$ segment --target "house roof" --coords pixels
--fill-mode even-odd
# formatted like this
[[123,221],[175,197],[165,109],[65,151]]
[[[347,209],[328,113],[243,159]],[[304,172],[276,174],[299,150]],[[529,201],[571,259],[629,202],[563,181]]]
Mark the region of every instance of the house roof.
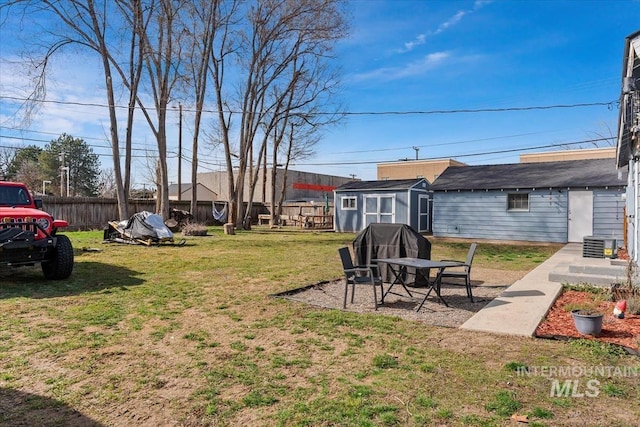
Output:
[[423,182],[425,183],[424,189],[428,189],[429,185],[428,181],[423,178],[416,178],[412,179],[385,180],[365,181],[352,181],[337,187],[335,191],[369,190],[406,190],[419,185]]
[[626,176],[618,177],[615,159],[598,159],[529,163],[451,167],[446,169],[429,188],[434,191],[455,190],[485,190],[508,189],[593,187],[626,186]]

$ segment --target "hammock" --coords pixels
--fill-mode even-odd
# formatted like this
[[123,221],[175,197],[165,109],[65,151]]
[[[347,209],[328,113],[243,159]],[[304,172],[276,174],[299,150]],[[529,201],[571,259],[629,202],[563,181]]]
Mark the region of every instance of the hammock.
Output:
[[227,219],[227,208],[228,204],[226,202],[225,204],[221,211],[218,211],[215,206],[215,202],[212,202],[212,210],[213,216],[215,220],[222,223],[226,223]]

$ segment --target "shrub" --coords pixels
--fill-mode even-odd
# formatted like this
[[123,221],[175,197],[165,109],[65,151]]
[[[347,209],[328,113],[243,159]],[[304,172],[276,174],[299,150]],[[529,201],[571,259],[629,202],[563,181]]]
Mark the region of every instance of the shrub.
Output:
[[627,312],[630,314],[640,314],[640,296],[633,296],[627,300]]

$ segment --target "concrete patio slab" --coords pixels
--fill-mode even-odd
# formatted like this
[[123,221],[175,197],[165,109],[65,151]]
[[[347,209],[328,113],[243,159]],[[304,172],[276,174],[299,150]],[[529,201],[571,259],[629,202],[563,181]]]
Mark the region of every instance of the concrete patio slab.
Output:
[[481,310],[461,325],[462,329],[481,331],[502,334],[524,336],[533,336],[538,325],[544,318],[552,305],[562,290],[562,284],[549,281],[549,273],[561,266],[568,265],[582,257],[582,243],[570,243],[561,249],[543,263],[508,288]]

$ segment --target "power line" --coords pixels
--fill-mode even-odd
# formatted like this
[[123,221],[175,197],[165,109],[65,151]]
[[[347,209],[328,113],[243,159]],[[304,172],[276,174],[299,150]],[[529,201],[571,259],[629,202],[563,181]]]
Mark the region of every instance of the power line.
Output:
[[537,135],[554,131],[545,131],[543,132],[534,132],[517,134],[483,138],[472,139],[457,141],[434,143],[401,147],[362,150],[350,151],[333,151],[332,154],[359,154],[365,152],[369,153],[374,152],[399,151],[403,150],[416,149],[413,147],[422,148],[432,148],[442,146],[447,146],[471,143],[483,142],[504,139]]
[[[527,111],[536,110],[545,110],[567,108],[575,108],[601,106],[606,106],[611,109],[616,101],[612,101],[608,102],[581,103],[577,104],[561,104],[542,106],[514,107],[494,108],[468,109],[437,110],[415,111],[407,111],[399,112],[395,111],[377,112],[348,112],[343,114],[350,115],[417,115],[440,114],[476,113],[493,112]],[[329,113],[321,113],[325,115]]]
[[[442,114],[476,113],[497,112],[526,111],[592,107],[601,106],[605,106],[612,110],[617,100],[612,101],[570,104],[560,104],[537,106],[494,108],[435,110],[393,111],[364,111],[344,112],[340,114],[347,115],[370,115],[374,116],[383,115],[419,115]],[[72,105],[76,106],[106,108],[110,106],[106,104],[74,102],[70,101],[48,100],[42,100],[37,102],[57,104],[58,105]],[[23,98],[7,96],[0,96],[0,101],[2,99],[24,102],[29,100],[27,98]],[[316,113],[305,113],[311,115],[335,115],[339,113],[335,112],[314,112]],[[214,110],[202,109],[202,112],[218,114],[219,110]],[[245,113],[242,111],[228,110],[224,113],[239,114]],[[114,105],[114,108],[123,109],[128,109],[128,106]],[[184,112],[195,112],[195,111],[183,107]],[[157,109],[152,107],[145,107],[146,110],[152,111]]]
[[[617,137],[609,137],[569,142],[518,148],[466,154],[431,157],[428,160],[440,160],[452,158],[458,158],[475,157],[496,154],[501,154],[547,148],[551,148],[589,143],[609,141],[615,141]],[[377,160],[373,161],[349,162],[331,162],[309,163],[303,163],[291,162],[291,166],[331,166],[350,165],[373,164],[395,163],[398,160]],[[224,160],[218,160],[219,163],[200,159],[199,163],[211,166],[225,166]],[[2,138],[15,139],[19,139],[42,142],[50,142],[48,141],[25,138],[2,136]],[[5,148],[19,150],[24,148],[18,147],[0,145],[0,148]],[[179,153],[168,151],[169,158],[177,158]],[[147,158],[149,155],[132,155],[133,158]],[[149,149],[135,148],[131,150],[148,152]],[[108,157],[112,154],[104,154],[96,153],[96,155],[103,157]],[[96,148],[111,148],[104,146],[99,146]],[[383,150],[368,150],[371,151],[385,151],[389,149]],[[187,162],[191,158],[186,157]]]
[[[31,133],[60,136],[59,133],[39,131],[3,126],[0,125],[0,129],[5,129],[23,133]],[[20,136],[0,135],[0,139],[11,139],[25,141],[48,143],[52,142],[52,140],[37,139]],[[83,141],[90,140],[105,142],[109,142],[107,138],[88,137],[79,135],[69,135],[75,138],[85,140]],[[132,147],[132,150],[137,151],[155,152],[157,150],[157,146],[148,148],[136,148]],[[89,146],[93,148],[98,148],[111,149],[111,145],[87,144]],[[192,150],[187,147],[182,147],[183,152],[191,152]],[[13,148],[11,147],[4,147],[7,148]],[[21,148],[19,147],[12,147],[15,148]]]
[[[46,140],[33,138],[19,137],[14,136],[0,135],[0,138],[5,139],[9,139],[25,141],[38,142],[49,143],[53,141],[49,140]],[[111,149],[111,146],[107,145],[87,144],[89,146],[93,148],[102,149]],[[153,151],[153,149],[147,148],[136,148],[132,147],[131,149],[134,151],[143,151],[147,152],[149,151]],[[2,148],[9,148],[20,149],[23,147],[2,146]],[[85,140],[85,137],[76,137],[79,139]]]
[[[532,132],[526,133],[484,138],[429,144],[418,145],[409,147],[399,147],[379,149],[372,149],[366,150],[367,153],[376,152],[399,151],[412,148],[430,148],[488,141],[526,136],[536,135],[547,132]],[[388,162],[396,162],[394,161],[383,160],[381,161],[358,163],[291,163],[298,166],[333,165],[364,164],[372,164]],[[595,140],[588,140],[563,144],[548,145],[540,146],[543,148],[548,148],[552,147],[608,140],[614,140],[617,138],[612,137]],[[226,164],[223,159],[214,159],[214,162],[209,162],[205,159],[201,158],[199,161],[200,165],[206,164],[210,166],[224,167]],[[15,139],[38,142],[51,142],[46,140],[20,137],[4,136],[0,136],[0,138]],[[35,133],[57,135],[56,133],[26,130],[0,126],[0,128]],[[499,154],[534,149],[537,147],[531,148],[526,147],[496,152]],[[481,156],[495,153],[482,153],[478,154],[466,154],[455,156],[447,156],[442,158],[477,156]],[[359,154],[365,152],[362,150],[351,151],[335,152],[333,154]],[[154,152],[154,148],[132,148],[133,151]],[[110,146],[94,145],[88,144],[94,148],[111,148]],[[178,157],[176,152],[168,152],[170,158]],[[105,139],[95,138],[87,138],[79,136],[82,139],[91,139],[103,141]],[[104,157],[112,156],[110,154],[98,154],[99,156]],[[134,154],[133,158],[144,158],[148,155],[135,156]],[[0,148],[10,148],[19,149],[19,147],[14,147],[0,146]],[[183,147],[183,151],[192,151],[187,148]]]
[[[60,136],[60,133],[52,132],[38,131],[29,129],[25,129],[0,125],[0,129],[4,129],[23,133],[33,133],[45,135],[50,135],[58,137]],[[81,139],[86,140],[105,141],[109,139],[105,137],[102,138],[94,137],[80,137]],[[8,136],[0,135],[0,138],[11,138]],[[50,142],[52,141],[35,140],[33,141]],[[17,139],[16,136],[12,138]]]
[[[554,144],[543,145],[523,148],[490,151],[479,153],[475,153],[456,155],[430,157],[429,160],[443,160],[453,158],[474,157],[495,154],[512,153],[522,151],[528,151],[537,149],[558,147],[575,145],[587,143],[606,141],[614,140],[617,138],[613,137],[611,138],[602,138]],[[350,162],[311,163],[298,163],[292,162],[291,165],[296,166],[317,166],[340,165],[378,164],[392,163],[396,163],[396,160],[391,161],[387,160],[381,161],[372,161]]]
[[[18,147],[12,146],[0,145],[0,148],[16,150],[17,151],[25,149],[25,147]],[[177,158],[178,155],[177,152],[167,151],[167,158]],[[94,153],[95,155],[101,157],[112,157],[112,153]],[[134,154],[130,156],[133,158],[147,158],[151,156],[149,155]],[[146,151],[148,150],[142,149],[133,149],[140,151]]]

